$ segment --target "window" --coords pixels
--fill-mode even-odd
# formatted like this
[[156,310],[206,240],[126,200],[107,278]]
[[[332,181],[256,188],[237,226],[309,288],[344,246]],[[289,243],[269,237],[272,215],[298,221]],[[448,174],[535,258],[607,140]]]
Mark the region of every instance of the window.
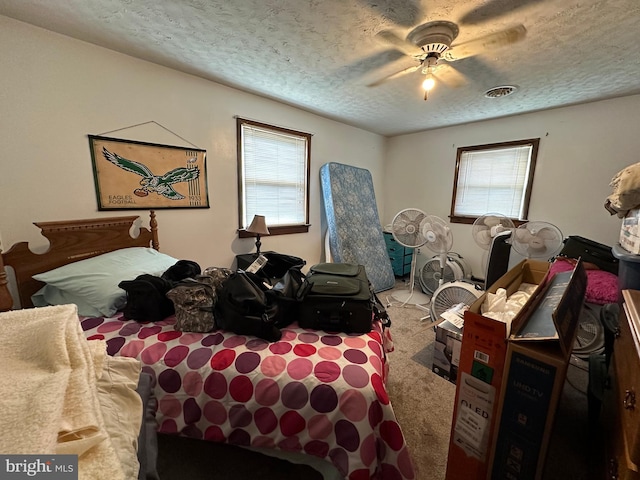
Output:
[[539,138],[526,140],[458,148],[456,162],[452,203],[450,220],[454,223],[473,223],[476,218],[487,213],[498,213],[506,216],[517,222],[526,222],[539,142]]
[[255,214],[264,215],[271,235],[293,233],[307,232],[309,219],[309,193],[308,195],[311,134],[309,134],[239,118],[237,123],[238,172],[239,186],[239,229],[240,237],[254,236],[243,231],[251,222]]

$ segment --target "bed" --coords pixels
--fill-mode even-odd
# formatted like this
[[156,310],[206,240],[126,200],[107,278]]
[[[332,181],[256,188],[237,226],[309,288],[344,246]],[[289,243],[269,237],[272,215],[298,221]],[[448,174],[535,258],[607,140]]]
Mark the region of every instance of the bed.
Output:
[[[156,418],[159,432],[211,441],[297,454],[326,460],[345,478],[411,479],[415,477],[412,461],[400,427],[396,420],[385,386],[388,369],[387,353],[393,349],[389,332],[376,322],[371,332],[361,335],[325,332],[299,328],[295,322],[282,330],[282,340],[272,343],[250,336],[242,336],[223,331],[204,333],[181,332],[174,328],[174,315],[153,324],[128,320],[118,311],[111,315],[79,315],[80,325],[87,339],[104,341],[110,357],[131,357],[141,361],[143,371],[150,375],[157,404]],[[50,242],[50,249],[41,255],[32,253],[25,242],[16,244],[0,256],[0,310],[7,310],[15,306],[32,307],[31,297],[45,286],[33,277],[56,268],[134,246],[159,250],[156,214],[151,212],[149,228],[139,227],[139,217],[116,217],[65,222],[35,223]],[[14,301],[7,283],[7,266],[13,270],[18,303]]]

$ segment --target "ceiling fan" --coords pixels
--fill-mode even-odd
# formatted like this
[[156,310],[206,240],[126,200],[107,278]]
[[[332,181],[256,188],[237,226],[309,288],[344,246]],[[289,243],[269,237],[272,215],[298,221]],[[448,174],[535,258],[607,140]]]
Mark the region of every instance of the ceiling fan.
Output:
[[447,63],[489,52],[495,49],[518,42],[526,36],[526,28],[521,24],[482,37],[458,44],[453,44],[459,33],[459,27],[453,22],[437,20],[425,23],[412,29],[404,40],[390,30],[383,30],[377,33],[375,38],[382,43],[398,50],[414,59],[418,64],[369,83],[368,87],[374,87],[391,80],[419,70],[426,76],[422,84],[425,94],[424,100],[427,100],[428,93],[434,86],[437,80],[450,87],[458,87],[467,83],[467,77]]

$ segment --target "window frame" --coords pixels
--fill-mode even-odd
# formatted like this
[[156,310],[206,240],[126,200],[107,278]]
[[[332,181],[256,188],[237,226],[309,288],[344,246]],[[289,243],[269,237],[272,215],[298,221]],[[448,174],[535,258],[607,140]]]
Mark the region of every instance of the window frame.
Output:
[[450,215],[449,216],[451,223],[469,224],[473,224],[479,216],[461,215],[457,215],[455,211],[456,200],[458,192],[458,183],[461,159],[463,154],[470,151],[493,150],[504,148],[531,146],[531,153],[529,163],[529,169],[524,188],[522,218],[514,218],[510,217],[516,226],[518,226],[527,222],[535,170],[539,148],[540,137],[528,139],[471,146],[459,147],[457,150]]
[[304,212],[305,220],[303,224],[281,225],[267,225],[271,236],[277,235],[301,233],[305,233],[309,231],[310,192],[309,193],[310,179],[311,149],[311,140],[312,134],[308,133],[268,124],[240,117],[236,117],[237,139],[237,171],[238,193],[238,233],[240,238],[246,238],[255,237],[255,234],[245,231],[243,211],[244,209],[244,189],[243,166],[243,138],[242,131],[243,125],[248,125],[257,127],[266,130],[304,138],[306,141],[305,164],[305,203]]

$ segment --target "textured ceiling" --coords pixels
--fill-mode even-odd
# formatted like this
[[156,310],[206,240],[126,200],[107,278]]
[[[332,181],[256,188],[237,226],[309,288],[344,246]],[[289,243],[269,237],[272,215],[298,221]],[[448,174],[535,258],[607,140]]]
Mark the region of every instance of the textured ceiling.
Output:
[[[139,58],[251,92],[383,135],[395,135],[597,100],[640,93],[640,0],[167,0],[0,0],[0,14]],[[453,45],[519,24],[526,26],[527,36],[520,42],[450,64],[469,79],[468,85],[454,89],[438,83],[427,101],[423,100],[420,71],[368,88],[369,83],[415,64],[413,59],[376,41],[373,35],[382,30],[391,30],[403,39],[416,25],[435,20],[446,20],[458,23],[460,31]],[[498,85],[517,85],[519,90],[507,97],[487,99],[483,92]]]

